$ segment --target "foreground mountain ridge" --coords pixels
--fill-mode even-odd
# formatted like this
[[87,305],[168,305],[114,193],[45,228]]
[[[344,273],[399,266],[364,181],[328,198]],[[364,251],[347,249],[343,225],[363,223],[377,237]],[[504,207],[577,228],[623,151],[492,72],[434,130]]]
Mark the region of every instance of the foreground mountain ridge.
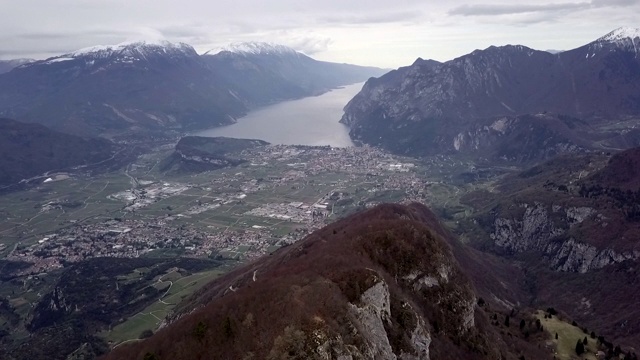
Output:
[[[516,359],[523,351],[540,359],[550,355],[517,337],[505,339],[491,326],[472,283],[462,269],[459,261],[467,260],[467,267],[476,261],[464,255],[449,233],[440,226],[435,216],[422,205],[415,204],[409,206],[385,205],[345,218],[311,235],[297,243],[230,273],[206,286],[183,308],[183,312],[168,326],[149,339],[137,344],[119,346],[105,359],[238,358],[373,359]],[[453,253],[463,257],[457,261]]]

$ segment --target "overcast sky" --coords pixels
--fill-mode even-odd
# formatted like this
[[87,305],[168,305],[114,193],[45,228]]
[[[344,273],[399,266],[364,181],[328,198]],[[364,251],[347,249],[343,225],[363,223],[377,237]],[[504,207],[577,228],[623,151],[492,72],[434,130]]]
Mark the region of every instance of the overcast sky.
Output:
[[575,48],[591,41],[621,26],[640,27],[640,0],[548,0],[534,1],[470,0],[429,1],[425,0],[0,0],[0,60],[23,57],[41,59],[65,53],[88,46],[116,44],[125,41],[162,38],[174,42],[184,42],[193,45],[199,53],[231,42],[244,41],[267,41],[288,45],[317,59],[393,68],[410,64],[418,57],[445,61],[491,45],[519,44],[542,50]]

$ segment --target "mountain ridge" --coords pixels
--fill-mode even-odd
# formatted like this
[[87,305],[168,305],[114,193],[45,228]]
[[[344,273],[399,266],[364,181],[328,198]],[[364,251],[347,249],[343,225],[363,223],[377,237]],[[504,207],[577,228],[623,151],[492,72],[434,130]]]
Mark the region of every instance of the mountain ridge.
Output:
[[285,357],[315,359],[345,358],[426,359],[433,358],[516,359],[522,350],[540,359],[551,356],[517,335],[503,338],[489,323],[488,317],[480,306],[471,284],[454,258],[449,243],[438,234],[443,231],[434,215],[422,205],[415,204],[407,206],[387,204],[343,219],[309,236],[303,240],[224,276],[204,287],[194,298],[201,304],[192,311],[188,308],[171,324],[149,339],[137,344],[118,347],[105,358],[114,359],[153,357],[160,359],[180,356],[218,358],[256,358],[279,359]]
[[202,55],[216,55],[222,52],[227,52],[231,53],[249,55],[272,54],[281,55],[300,54],[299,52],[290,47],[274,43],[264,42],[235,42],[222,47],[214,48],[203,53]]
[[20,59],[0,60],[0,74],[6,73],[19,66],[30,63],[35,61],[37,61],[33,59],[24,58]]
[[340,86],[358,82],[382,73],[381,69],[320,62],[294,51],[288,52],[286,57],[275,53],[255,53],[250,58],[227,52],[215,55],[200,55],[189,44],[161,41],[135,41],[114,45],[89,47],[65,54],[15,67],[12,71],[0,75],[0,115],[28,122],[37,122],[60,131],[86,136],[120,137],[133,133],[151,136],[173,136],[193,130],[231,124],[253,108],[280,101],[319,94]]
[[[463,136],[479,123],[492,123],[504,117],[535,116],[548,113],[562,118],[571,117],[587,125],[574,129],[573,136],[582,138],[595,147],[595,137],[605,146],[615,147],[613,138],[619,135],[604,128],[612,122],[632,120],[640,115],[639,97],[640,62],[633,47],[621,46],[608,40],[598,40],[577,48],[556,54],[531,49],[520,45],[492,46],[482,50],[478,50],[436,66],[420,67],[415,63],[394,80],[382,78],[368,81],[361,92],[347,104],[342,122],[351,127],[351,135],[354,140],[383,147],[395,152],[411,155],[424,155],[443,152],[456,153],[460,149],[455,149],[456,137]],[[628,39],[614,34],[600,39]],[[621,34],[630,33],[620,29]]]

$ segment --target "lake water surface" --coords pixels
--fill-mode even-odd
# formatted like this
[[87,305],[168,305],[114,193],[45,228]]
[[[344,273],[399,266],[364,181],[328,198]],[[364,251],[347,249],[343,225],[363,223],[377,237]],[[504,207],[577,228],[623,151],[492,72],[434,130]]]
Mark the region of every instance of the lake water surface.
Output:
[[222,136],[226,137],[264,140],[273,144],[300,145],[309,145],[313,146],[328,145],[335,147],[348,147],[354,145],[348,134],[349,128],[339,122],[343,114],[343,107],[362,89],[363,83],[358,83],[334,90],[318,96],[283,102],[265,107],[251,112],[234,124],[205,130],[194,134],[198,136],[215,137]]

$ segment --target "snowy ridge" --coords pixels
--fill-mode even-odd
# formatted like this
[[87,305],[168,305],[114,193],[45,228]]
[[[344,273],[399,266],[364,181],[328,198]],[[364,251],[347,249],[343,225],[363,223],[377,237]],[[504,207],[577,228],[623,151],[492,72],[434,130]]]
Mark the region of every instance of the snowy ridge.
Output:
[[[598,48],[601,48],[605,43],[613,44],[619,48],[634,52],[636,58],[640,57],[640,28],[621,27],[596,40],[591,47],[594,45]],[[590,56],[593,57],[595,53]],[[588,53],[586,57],[589,57]]]
[[292,48],[280,44],[261,42],[240,42],[236,43],[232,43],[226,46],[217,48],[208,51],[203,55],[215,55],[224,52],[229,52],[237,54],[250,55],[298,55],[298,53]]
[[613,31],[598,39],[597,41],[617,42],[621,40],[640,38],[640,28],[622,27]]
[[175,44],[164,40],[160,41],[148,41],[126,42],[115,45],[101,45],[84,48],[61,56],[64,57],[72,57],[72,58],[88,56],[104,58],[117,54],[133,56],[136,55],[143,55],[160,52],[165,53],[175,53],[192,54],[196,52],[190,45],[183,43],[179,43]]

